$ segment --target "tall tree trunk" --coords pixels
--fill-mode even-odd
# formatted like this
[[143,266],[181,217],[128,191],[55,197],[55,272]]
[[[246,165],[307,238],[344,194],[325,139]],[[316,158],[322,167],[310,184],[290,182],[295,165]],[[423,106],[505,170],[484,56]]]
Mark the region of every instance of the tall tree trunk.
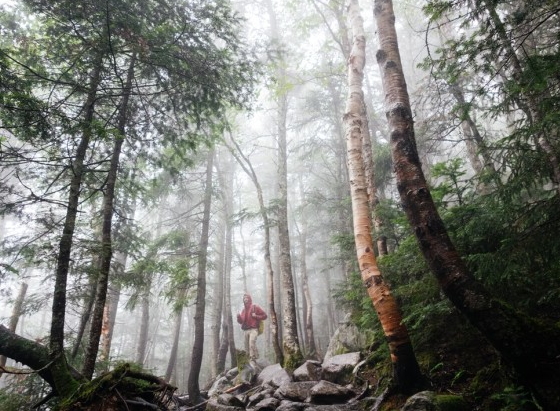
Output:
[[83,108],[84,116],[82,137],[76,151],[75,156],[70,166],[71,177],[68,202],[61,240],[60,238],[52,306],[52,315],[49,346],[52,359],[62,356],[64,351],[64,331],[66,304],[66,293],[71,251],[78,209],[81,185],[85,169],[84,162],[90,141],[93,133],[92,129],[97,93],[101,78],[103,59],[102,53],[98,51],[94,61],[94,66],[91,72],[87,98]]
[[204,199],[204,206],[201,235],[200,239],[198,255],[198,269],[197,284],[196,309],[194,319],[194,339],[188,383],[188,393],[190,401],[196,405],[203,401],[200,394],[199,379],[203,355],[204,341],[205,299],[206,299],[206,275],[207,253],[209,234],[211,202],[212,196],[212,175],[214,152],[212,148],[208,155],[206,174],[206,183]]
[[[338,204],[336,215],[336,224],[337,234],[340,236],[348,235],[352,231],[350,215],[350,211],[346,201],[349,196],[349,191],[348,170],[345,153],[346,149],[344,138],[344,124],[342,120],[343,108],[343,102],[341,101],[339,93],[332,80],[329,78],[328,88],[333,104],[332,110],[334,114],[334,126],[336,130],[333,143],[337,161],[336,168],[336,175],[337,179],[336,190],[336,197]],[[340,268],[345,279],[348,280],[352,271],[352,264],[349,257],[344,253],[345,257],[342,262]],[[341,249],[342,252],[347,251]]]
[[230,353],[231,367],[237,366],[237,359],[234,335],[231,299],[231,272],[233,252],[232,241],[233,243],[233,224],[231,220],[231,211],[233,207],[233,184],[230,183],[225,186],[225,197],[227,213],[226,223],[224,255],[223,257],[224,263],[223,305],[222,306],[222,335],[218,358],[218,372],[224,371],[228,350]]
[[[277,213],[280,257],[279,255],[280,275],[282,287],[283,341],[284,367],[289,370],[295,369],[301,362],[303,358],[298,339],[296,306],[295,301],[295,290],[292,270],[290,242],[288,219],[287,166],[287,131],[286,127],[288,107],[288,94],[284,91],[280,91],[277,100],[277,128],[278,150],[278,191],[279,195]],[[275,12],[271,0],[267,0],[266,4],[270,20],[271,38],[277,41],[281,40]],[[287,81],[287,76],[281,62],[276,67],[276,78],[281,86]]]
[[[181,328],[183,309],[182,305],[181,307],[175,314],[174,329],[173,338],[173,342],[169,357],[168,363],[165,374],[164,379],[167,382],[169,382],[176,367]],[[184,299],[184,295],[178,298]]]
[[[112,281],[109,285],[107,298],[107,302],[104,309],[99,359],[105,367],[103,371],[107,371],[107,367],[110,356],[113,335],[117,314],[121,290],[120,277],[125,273],[129,251],[121,249],[116,251],[115,261],[112,268],[113,272],[113,277]],[[130,225],[130,222],[134,220],[136,209],[136,197],[134,194],[130,200],[127,194],[123,201],[123,209],[129,209],[126,216],[126,220],[122,221],[116,228],[115,233],[118,242],[127,244],[126,240],[123,236],[124,228]],[[131,181],[135,180],[136,169],[132,171]]]
[[418,240],[421,251],[444,292],[452,302],[491,343],[508,363],[512,364],[524,384],[531,389],[543,408],[550,411],[560,409],[560,375],[558,371],[560,364],[560,328],[553,326],[546,326],[518,313],[510,307],[492,297],[479,281],[470,273],[450,239],[435,206],[422,171],[415,143],[413,121],[406,84],[402,70],[394,21],[393,7],[391,0],[376,0],[374,10],[378,31],[380,49],[376,54],[382,76],[385,93],[386,112],[391,132],[391,143],[398,190],[409,221]]
[[[224,337],[224,341],[226,345],[226,349],[224,355],[229,349],[231,367],[237,366],[237,358],[234,334],[234,326],[231,299],[231,276],[233,252],[233,226],[232,215],[234,194],[233,193],[233,181],[228,179],[225,187],[226,221],[225,243],[224,254],[224,289],[223,293],[224,297],[223,312],[222,321],[225,325],[224,330],[228,332]],[[225,354],[223,360],[223,366],[220,362],[221,372],[225,369]],[[231,164],[231,171],[233,174],[233,161]]]
[[[226,227],[226,241],[225,254],[224,303],[223,323],[227,325],[227,344],[229,348],[231,366],[232,368],[237,366],[237,357],[234,333],[234,324],[232,311],[231,294],[231,277],[233,253],[233,224],[230,218],[228,219],[228,223]],[[232,191],[230,191],[231,201],[233,201]]]
[[302,231],[300,236],[301,258],[301,276],[304,313],[305,318],[304,322],[305,336],[305,343],[307,355],[305,356],[308,358],[317,358],[317,350],[315,342],[313,315],[313,306],[311,293],[309,287],[309,283],[307,269],[307,264],[306,260],[307,256],[307,225],[304,219]]
[[53,378],[51,384],[59,394],[63,396],[76,390],[78,386],[78,380],[71,375],[64,353],[64,333],[67,283],[70,264],[70,260],[79,202],[81,186],[85,171],[84,162],[93,132],[92,127],[97,93],[101,79],[103,56],[102,52],[98,51],[94,59],[94,66],[91,71],[87,97],[83,108],[84,116],[82,137],[78,146],[73,160],[70,165],[71,175],[68,200],[65,219],[59,245],[56,267],[55,281],[53,294],[52,311],[49,344],[49,356],[51,361],[48,371],[43,372]]
[[136,353],[136,357],[135,362],[141,365],[145,365],[144,364],[146,357],[150,319],[150,295],[151,281],[148,281],[145,293],[142,297],[141,318],[141,324],[140,326],[138,343]]
[[231,197],[229,193],[232,186],[232,166],[231,156],[227,155],[223,156],[217,156],[223,161],[220,161],[217,170],[222,200],[222,211],[220,214],[221,220],[218,226],[218,260],[216,264],[216,279],[214,289],[214,303],[211,329],[212,335],[211,375],[213,379],[225,369],[225,360],[228,346],[227,342],[227,335],[221,338],[221,331],[227,332],[227,326],[222,325],[225,321],[224,310],[225,288],[225,263],[227,227],[229,223],[231,206]]
[[[109,286],[107,297],[107,301],[104,309],[103,318],[100,348],[99,359],[102,363],[107,364],[110,358],[110,354],[113,334],[114,330],[120,297],[121,289],[121,285],[116,282]],[[107,365],[104,366],[104,371],[107,371]]]
[[[21,285],[19,294],[14,303],[8,329],[11,333],[15,333],[17,328],[18,323],[23,311],[23,305],[27,291],[28,287],[27,283],[23,282]],[[7,357],[3,355],[0,355],[0,378],[2,375],[2,368],[6,365]]]
[[75,340],[74,345],[70,354],[72,359],[76,358],[79,352],[82,345],[82,340],[87,328],[91,315],[94,302],[95,293],[96,287],[96,277],[92,274],[88,277],[88,282],[86,292],[83,299],[84,305],[82,308],[82,311]]
[[[83,305],[73,347],[70,355],[72,359],[76,359],[81,349],[83,353],[85,349],[83,342],[84,335],[88,334],[88,328],[94,303],[97,280],[97,272],[96,268],[88,275],[86,287],[82,297]],[[94,235],[101,242],[101,229],[98,218],[93,218],[91,224]],[[97,215],[96,201],[94,201],[89,214],[93,216]]]
[[353,47],[348,63],[348,82],[349,86],[346,110],[344,117],[346,124],[346,136],[354,227],[354,235],[359,266],[363,282],[377,313],[389,346],[393,368],[394,384],[399,391],[407,393],[416,390],[423,381],[407,330],[404,324],[399,306],[379,270],[375,257],[371,232],[372,223],[369,205],[368,188],[363,161],[363,111],[364,104],[362,86],[365,61],[365,36],[363,30],[363,21],[360,15],[358,1],[350,0],[348,9],[353,35]]
[[[212,338],[211,373],[211,377],[215,378],[221,371],[220,350],[222,345],[221,332],[224,328],[222,325],[223,321],[224,305],[224,283],[225,269],[224,265],[225,245],[225,225],[228,223],[223,220],[228,219],[226,210],[222,214],[222,221],[219,225],[217,261],[216,266],[216,278],[214,288],[214,302],[211,328]],[[222,179],[219,180],[223,188]],[[223,358],[225,359],[225,354]]]
[[256,189],[259,206],[259,212],[263,221],[264,237],[264,245],[263,247],[266,270],[267,286],[267,300],[271,339],[275,355],[275,361],[283,365],[283,353],[280,345],[278,317],[276,311],[275,304],[274,281],[274,273],[271,256],[271,242],[270,223],[264,199],[262,187],[250,160],[245,156],[237,143],[232,136],[231,141],[235,146],[236,150],[231,149],[232,154],[245,172],[251,179]]
[[93,314],[91,320],[90,333],[82,372],[86,378],[91,378],[95,368],[103,320],[103,315],[106,299],[112,255],[112,241],[111,237],[113,209],[120,157],[122,146],[125,140],[125,128],[127,121],[127,112],[132,89],[132,83],[134,76],[134,68],[137,54],[133,53],[130,60],[122,98],[118,114],[117,134],[115,140],[103,198],[102,212],[103,216],[100,267],[98,278]]

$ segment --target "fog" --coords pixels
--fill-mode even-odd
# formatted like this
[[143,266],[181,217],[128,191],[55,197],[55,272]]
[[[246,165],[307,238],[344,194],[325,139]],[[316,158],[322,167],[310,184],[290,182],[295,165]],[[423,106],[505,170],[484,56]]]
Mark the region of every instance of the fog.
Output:
[[[200,379],[202,386],[215,377],[213,366],[217,354],[212,343],[226,318],[216,305],[224,303],[224,281],[229,283],[236,349],[243,349],[243,334],[234,317],[242,308],[242,295],[250,293],[254,302],[267,310],[267,278],[264,229],[256,186],[245,169],[252,167],[260,185],[271,231],[271,258],[275,281],[276,310],[282,327],[282,296],[285,292],[280,283],[280,242],[278,238],[279,180],[279,133],[286,132],[288,227],[300,346],[306,355],[304,278],[308,278],[312,309],[316,356],[322,357],[337,326],[349,312],[335,296],[356,265],[353,248],[346,247],[351,221],[342,119],[346,92],[346,60],[341,47],[343,37],[349,35],[340,24],[344,7],[337,1],[327,3],[314,0],[300,3],[277,1],[272,5],[279,30],[274,34],[266,2],[235,2],[235,8],[246,18],[242,26],[247,42],[262,65],[248,108],[227,110],[227,127],[223,127],[215,141],[206,272],[204,349]],[[109,302],[118,301],[108,362],[137,361],[157,375],[164,375],[169,367],[177,315],[181,315],[179,341],[171,381],[185,393],[193,346],[197,283],[202,229],[208,147],[200,140],[196,148],[165,141],[141,118],[135,126],[135,137],[127,137],[121,158],[113,220],[114,251],[109,282]],[[2,182],[5,186],[0,232],[2,242],[0,322],[7,325],[22,283],[29,284],[15,333],[46,345],[49,336],[57,250],[68,193],[67,182],[54,179],[61,165],[56,163],[42,147],[31,162],[6,160],[2,167]],[[106,139],[99,137],[87,159],[91,172],[82,189],[68,279],[65,327],[66,349],[73,350],[82,316],[89,317],[88,304],[95,292],[96,260],[99,248],[101,202],[109,147]],[[396,11],[403,65],[419,124],[429,124],[429,114],[423,106],[428,74],[416,67],[426,55],[425,23],[420,11],[423,2],[396,2]],[[366,98],[376,146],[387,149],[387,138],[381,84],[375,58],[377,48],[371,1],[360,2],[367,34]],[[428,132],[419,134],[419,146],[424,162],[433,163],[454,156],[465,157],[465,148],[451,135],[447,142],[434,142]],[[262,359],[275,361],[270,329],[266,326],[264,335],[257,339]],[[36,149],[5,128],[1,130],[4,148]],[[397,198],[389,163],[386,173],[389,177],[379,186],[381,198]],[[56,161],[73,152],[76,139],[56,143],[61,154]],[[145,346],[140,354],[142,321],[148,334]],[[77,348],[77,363],[85,348],[85,336]],[[205,124],[205,137],[215,132]],[[105,121],[112,121],[110,114],[103,113]]]

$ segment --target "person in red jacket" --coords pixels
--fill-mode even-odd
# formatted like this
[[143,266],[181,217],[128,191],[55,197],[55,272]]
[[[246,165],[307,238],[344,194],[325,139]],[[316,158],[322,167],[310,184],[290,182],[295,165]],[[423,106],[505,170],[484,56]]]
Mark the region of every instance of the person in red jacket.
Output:
[[255,361],[259,356],[256,343],[259,332],[259,322],[267,319],[267,315],[261,307],[252,303],[252,297],[248,294],[244,294],[243,299],[244,307],[242,311],[237,314],[237,321],[241,326],[242,330],[244,330],[245,342],[245,351],[249,354],[250,360]]

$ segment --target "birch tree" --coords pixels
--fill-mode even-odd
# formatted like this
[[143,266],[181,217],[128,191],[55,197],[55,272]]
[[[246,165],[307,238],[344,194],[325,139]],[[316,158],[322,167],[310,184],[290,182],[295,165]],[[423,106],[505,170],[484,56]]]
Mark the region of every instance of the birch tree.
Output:
[[444,293],[475,327],[479,329],[506,361],[512,365],[523,381],[532,391],[545,410],[554,410],[560,408],[560,394],[557,388],[560,384],[558,370],[560,358],[559,346],[550,342],[560,340],[560,329],[556,326],[546,326],[523,315],[493,297],[468,269],[451,240],[436,208],[423,172],[416,148],[412,113],[406,83],[402,69],[395,24],[392,0],[375,0],[374,11],[380,47],[376,55],[383,82],[385,97],[386,115],[389,123],[391,144],[399,194],[408,218],[423,254]]
[[394,382],[398,390],[410,393],[422,385],[423,380],[399,306],[388,285],[385,281],[377,265],[371,232],[372,222],[368,192],[368,181],[363,156],[363,137],[365,124],[363,113],[364,102],[362,86],[365,61],[365,38],[358,0],[349,0],[348,15],[353,35],[353,44],[348,62],[348,96],[344,118],[346,127],[347,156],[350,182],[355,243],[359,267],[364,285],[375,309],[388,342],[391,355]]

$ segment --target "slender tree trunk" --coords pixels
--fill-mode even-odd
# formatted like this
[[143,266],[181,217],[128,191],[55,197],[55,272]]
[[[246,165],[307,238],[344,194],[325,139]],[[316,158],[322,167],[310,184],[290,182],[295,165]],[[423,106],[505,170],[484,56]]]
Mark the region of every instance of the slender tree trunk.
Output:
[[[109,286],[107,300],[104,310],[101,338],[101,345],[99,359],[105,366],[104,371],[107,371],[107,366],[110,356],[113,335],[118,309],[121,291],[120,278],[125,271],[128,257],[128,250],[120,250],[116,252],[115,261],[113,265],[114,278]],[[123,208],[131,208],[125,221],[117,227],[116,232],[117,242],[127,243],[123,237],[123,227],[127,227],[134,218],[136,209],[136,199],[134,195],[131,200],[126,196],[123,202]],[[134,170],[131,180],[135,181],[135,172]]]
[[[27,283],[23,282],[21,285],[19,294],[14,303],[8,329],[11,333],[15,333],[17,328],[18,323],[23,311],[23,305],[27,291],[28,287]],[[2,368],[6,365],[7,357],[3,355],[0,355],[0,378],[2,375]]]
[[218,260],[216,264],[216,278],[215,285],[213,315],[211,328],[212,332],[212,352],[211,365],[212,379],[224,370],[225,366],[225,360],[228,346],[227,341],[227,335],[221,338],[220,333],[222,331],[227,332],[227,326],[222,325],[225,321],[224,311],[225,287],[225,263],[227,227],[229,223],[231,206],[231,197],[229,193],[232,186],[232,177],[231,156],[219,156],[222,160],[218,169],[218,177],[223,205],[222,206],[221,220],[218,227]]
[[66,301],[66,293],[71,251],[78,209],[81,185],[85,169],[84,162],[92,134],[92,125],[98,88],[101,80],[101,72],[103,60],[102,53],[98,51],[90,77],[88,88],[88,94],[83,109],[84,114],[82,138],[77,148],[75,156],[70,166],[71,176],[67,209],[62,235],[60,240],[53,296],[51,326],[49,347],[52,358],[62,356],[64,351],[64,332]]
[[240,224],[239,230],[239,234],[241,238],[241,250],[242,250],[240,258],[239,256],[239,261],[241,268],[242,274],[243,290],[247,290],[247,275],[246,271],[247,261],[247,254],[245,248],[245,241],[243,237],[243,233],[242,224]]
[[[165,374],[164,379],[167,382],[169,382],[175,369],[177,362],[178,350],[180,337],[182,318],[183,310],[182,306],[175,314],[174,330],[173,337],[173,342],[169,357],[168,363]],[[179,298],[184,298],[184,295]]]
[[127,112],[132,89],[132,81],[134,77],[134,68],[137,54],[133,53],[130,61],[123,95],[119,109],[117,130],[118,134],[116,136],[104,193],[102,210],[103,216],[100,268],[95,296],[95,300],[87,349],[82,371],[85,377],[91,379],[95,368],[103,320],[103,315],[107,292],[112,255],[112,241],[111,237],[113,209],[120,157],[122,146],[125,140],[125,128],[128,116]]
[[349,175],[350,179],[355,241],[359,266],[364,284],[377,313],[389,346],[393,368],[394,383],[399,391],[407,393],[414,391],[423,381],[407,330],[404,324],[399,306],[379,270],[375,257],[371,232],[372,223],[369,205],[368,188],[363,161],[363,110],[364,104],[362,86],[365,61],[365,36],[363,30],[363,21],[360,15],[358,1],[350,0],[348,9],[353,35],[353,46],[348,65],[348,81],[349,85],[347,105],[345,116]]
[[[224,277],[222,315],[222,333],[218,357],[218,373],[225,370],[226,359],[228,351],[230,352],[231,366],[234,367],[237,365],[237,360],[234,337],[233,322],[231,300],[231,278],[232,252],[232,223],[228,213],[226,224],[224,256]],[[227,190],[226,200],[230,207],[227,208],[231,210],[231,205],[232,198],[229,186]]]
[[[237,367],[237,357],[234,333],[234,326],[232,310],[231,295],[231,277],[233,253],[233,225],[231,219],[228,219],[228,223],[226,227],[225,267],[225,275],[224,282],[225,286],[224,291],[224,306],[223,323],[227,325],[227,342],[229,347],[231,367]],[[233,194],[230,190],[231,200],[233,202]]]
[[54,379],[51,383],[59,395],[64,396],[72,392],[78,388],[78,380],[70,374],[64,351],[64,333],[67,285],[72,245],[78,210],[81,186],[85,170],[84,162],[93,133],[92,128],[97,91],[101,80],[101,74],[103,59],[103,55],[99,50],[94,60],[94,66],[91,72],[86,101],[83,108],[84,116],[82,137],[76,151],[75,156],[70,166],[71,176],[66,214],[62,234],[60,239],[56,267],[55,282],[53,294],[52,311],[49,346],[49,354],[51,361],[48,373]]
[[[107,302],[104,309],[101,339],[101,344],[99,356],[99,359],[102,363],[107,364],[110,358],[110,354],[113,334],[114,330],[120,297],[121,289],[121,285],[117,283],[114,283],[109,286],[107,298]],[[104,366],[104,371],[107,371],[107,366]]]
[[[83,343],[84,335],[89,333],[88,328],[94,303],[97,280],[97,271],[96,269],[88,275],[87,282],[88,282],[82,297],[83,305],[74,343],[70,356],[74,360],[78,355],[82,348],[82,354],[85,350],[85,346]],[[95,233],[95,237],[101,240],[101,229],[97,218],[93,218],[91,223],[92,229]],[[97,215],[96,201],[93,201],[90,213],[93,216]]]
[[188,383],[188,392],[190,401],[194,404],[202,403],[202,399],[200,394],[199,379],[204,348],[204,328],[205,312],[207,252],[209,235],[210,215],[212,192],[212,172],[213,166],[214,150],[212,149],[208,156],[206,175],[206,184],[204,200],[204,206],[201,237],[199,245],[198,258],[198,271],[197,284],[196,309],[194,319],[194,339]]
[[82,345],[82,341],[83,337],[86,332],[87,326],[91,317],[92,310],[94,302],[95,293],[96,287],[96,278],[94,275],[90,275],[84,297],[84,305],[82,309],[82,314],[81,314],[75,341],[70,355],[72,359],[76,358],[79,352]]
[[544,410],[560,410],[560,375],[558,371],[560,364],[560,330],[554,326],[546,326],[518,313],[510,307],[495,299],[469,271],[450,239],[433,201],[421,167],[414,139],[414,129],[408,94],[400,60],[391,0],[376,0],[374,12],[377,23],[380,49],[376,54],[382,76],[385,93],[386,112],[391,131],[391,143],[399,193],[408,218],[426,260],[444,292],[452,302],[491,343],[508,363],[512,364],[524,384],[532,390]]
[[283,339],[284,367],[289,370],[293,370],[298,366],[302,359],[302,355],[299,343],[297,329],[297,318],[295,298],[295,290],[292,269],[290,240],[290,236],[288,228],[287,167],[287,148],[286,135],[287,97],[283,96],[280,100],[278,123],[278,173],[279,183],[278,220],[280,277],[282,282],[282,305],[284,332]]
[[143,366],[146,358],[147,345],[148,341],[148,336],[150,320],[150,287],[151,281],[149,281],[147,285],[145,293],[142,298],[141,318],[141,322],[140,326],[138,343],[136,353],[136,357],[135,362]]
[[[212,335],[211,377],[214,378],[224,369],[220,370],[220,349],[222,341],[220,334],[224,327],[222,328],[224,308],[223,310],[224,296],[224,274],[225,236],[225,228],[227,216],[227,211],[222,212],[222,221],[219,226],[218,245],[218,260],[216,264],[216,279],[214,289],[214,302],[211,329]],[[222,187],[224,186],[222,178],[220,180]],[[225,359],[225,354],[223,358]]]
[[[303,358],[298,338],[294,282],[292,270],[290,242],[288,219],[287,168],[287,131],[286,127],[288,108],[288,94],[284,91],[280,91],[277,100],[278,107],[277,112],[278,165],[278,192],[279,196],[277,212],[279,243],[279,263],[282,288],[283,348],[284,360],[283,364],[286,369],[292,370],[300,364]],[[280,32],[271,0],[267,0],[266,5],[268,10],[271,32],[271,39],[281,41]],[[276,77],[281,86],[287,81],[287,75],[280,62],[276,69]]]
[[266,206],[264,200],[263,191],[255,171],[249,159],[245,156],[237,143],[231,137],[231,141],[235,146],[236,150],[231,150],[238,163],[251,179],[255,187],[259,204],[259,212],[263,221],[264,237],[264,257],[266,269],[267,287],[267,300],[271,339],[275,355],[275,361],[283,365],[283,353],[280,345],[278,316],[277,315],[275,305],[274,280],[274,273],[271,256],[271,242],[270,223]]
[[[231,367],[237,366],[237,358],[234,334],[234,325],[232,312],[231,295],[231,276],[233,252],[233,226],[232,215],[234,194],[233,191],[233,179],[228,179],[225,189],[226,209],[226,228],[225,237],[224,260],[224,292],[223,319],[222,321],[226,326],[227,333],[223,341],[227,343],[225,353],[229,350]],[[220,368],[222,372],[225,368],[225,355],[224,356],[224,361]],[[231,172],[233,175],[233,163],[231,163]]]
[[317,350],[315,342],[313,314],[313,306],[311,293],[309,288],[309,284],[306,258],[307,260],[307,226],[306,221],[304,221],[301,236],[300,234],[301,260],[301,266],[302,290],[305,320],[304,322],[305,326],[305,338],[307,354],[306,358],[317,358]]
[[228,324],[226,320],[226,312],[225,305],[224,303],[222,315],[224,316],[224,320],[222,323],[222,329],[218,351],[216,363],[216,369],[217,375],[225,370],[227,354],[229,350],[229,336],[230,330]]
[[[328,83],[328,88],[333,104],[332,111],[334,114],[334,126],[336,130],[336,134],[333,143],[337,161],[336,166],[336,175],[337,179],[336,190],[336,197],[338,204],[336,216],[336,227],[338,236],[343,236],[351,233],[352,229],[350,215],[352,211],[348,208],[346,199],[349,197],[349,191],[348,170],[345,153],[346,149],[344,139],[344,124],[342,120],[343,108],[343,103],[340,98],[339,92],[331,79]],[[343,253],[345,257],[340,266],[343,276],[347,280],[349,279],[352,271],[352,264],[347,257],[347,253]],[[347,251],[342,249],[340,250],[343,252]]]

